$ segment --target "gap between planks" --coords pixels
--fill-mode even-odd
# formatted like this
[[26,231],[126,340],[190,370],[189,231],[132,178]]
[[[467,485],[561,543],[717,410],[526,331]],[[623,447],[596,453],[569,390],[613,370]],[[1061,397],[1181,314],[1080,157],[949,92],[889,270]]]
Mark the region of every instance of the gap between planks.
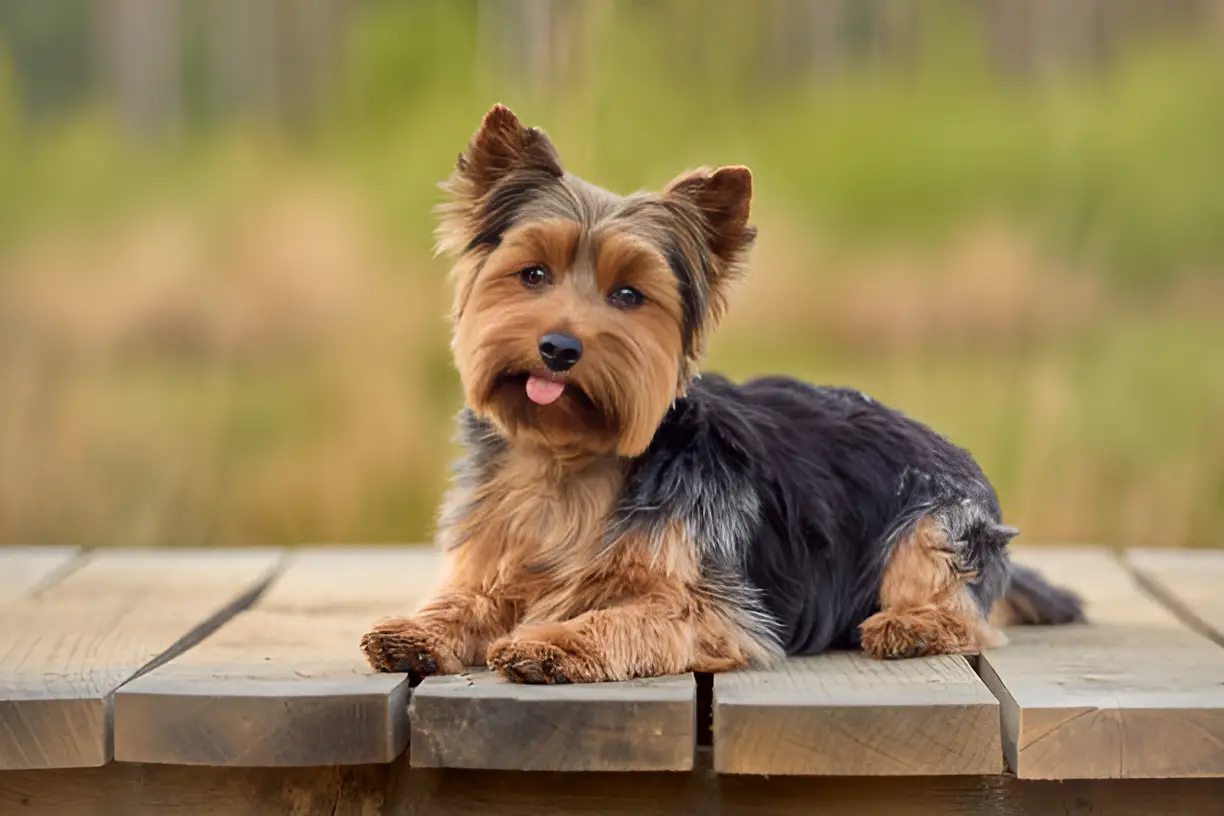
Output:
[[1124,563],[1141,586],[1176,615],[1186,626],[1224,646],[1224,552],[1217,550],[1175,550],[1135,548],[1125,552]]
[[1172,612],[1144,594],[1113,553],[1101,547],[1073,548],[1016,548],[1015,561],[1038,568],[1052,581],[1076,590],[1085,598],[1089,623],[1054,627],[1015,627],[1009,630],[1010,645],[980,655],[979,673],[1001,702],[1004,751],[1010,767],[1022,779],[1224,777],[1224,649],[1185,627]]
[[242,608],[273,577],[280,551],[256,550],[230,551],[116,551],[95,552],[78,568],[35,595],[7,606],[0,635],[0,729],[8,738],[0,742],[0,770],[96,766],[109,762],[113,755],[113,696],[119,686],[170,656],[188,649]]
[[[1088,596],[1091,612],[1097,620],[1096,624],[1086,627],[1031,628],[1027,630],[1012,630],[1014,645],[993,653],[989,653],[980,661],[983,675],[1004,701],[1003,720],[1005,730],[1011,729],[1009,755],[1013,761],[1021,766],[1021,775],[1031,774],[1039,776],[1052,772],[1044,765],[1050,765],[1047,754],[1038,755],[1032,750],[1037,739],[1016,741],[1021,731],[1028,733],[1040,719],[1045,710],[1040,704],[1024,709],[1024,690],[1019,691],[1019,702],[1009,689],[1009,678],[1014,683],[1015,671],[1008,667],[1008,654],[1026,650],[1044,652],[1048,658],[1051,648],[1057,653],[1065,652],[1068,647],[1081,652],[1088,647],[1112,649],[1115,653],[1136,648],[1149,655],[1153,647],[1146,638],[1155,632],[1159,634],[1159,642],[1181,655],[1191,648],[1197,654],[1207,654],[1206,660],[1213,661],[1211,654],[1224,654],[1213,650],[1202,651],[1205,641],[1188,633],[1168,611],[1153,603],[1136,590],[1133,583],[1117,580],[1117,574],[1110,575],[1110,569],[1101,567],[1101,563],[1110,564],[1115,572],[1125,576],[1125,572],[1115,560],[1102,550],[1082,549],[1071,550],[1021,550],[1016,559],[1045,569],[1053,579],[1074,585]],[[1169,738],[1175,750],[1156,753],[1172,753],[1172,759],[1185,765],[1187,756],[1191,756],[1190,767],[1166,767],[1145,768],[1136,764],[1144,755],[1131,753],[1131,766],[1116,765],[1112,766],[1108,763],[1119,759],[1114,755],[1103,763],[1090,757],[1093,752],[1083,753],[1085,745],[1076,725],[1070,720],[1055,721],[1053,729],[1039,735],[1043,745],[1069,743],[1072,747],[1059,750],[1081,763],[1058,761],[1056,769],[1058,778],[1080,774],[1089,775],[1182,776],[1215,775],[1219,772],[1212,768],[1193,767],[1194,746],[1186,747],[1178,739]],[[135,669],[132,676],[120,681],[121,695],[165,666],[173,662],[172,657],[197,652],[205,635],[214,628],[225,632],[235,621],[234,615],[256,599],[261,602],[255,606],[262,606],[265,599],[260,597],[260,591],[269,586],[274,577],[284,577],[275,566],[266,574],[262,583],[255,586],[220,610],[205,622],[187,630],[162,653],[153,656],[151,660]],[[815,772],[810,764],[806,765],[792,757],[784,761],[791,762],[794,770],[753,771],[723,771],[746,773],[829,773],[836,762],[855,762],[843,752],[831,752],[825,747],[825,758],[820,758]],[[309,600],[294,601],[290,596],[295,593],[282,593],[279,600],[270,600],[267,611],[271,613],[292,614],[301,617],[310,615]],[[1127,705],[1119,699],[1116,713],[1100,707],[1074,715],[1084,719],[1106,718],[1135,719],[1143,709]],[[1205,707],[1200,705],[1174,707],[1177,711],[1190,718],[1188,729],[1199,719],[1207,717],[1208,736],[1215,733],[1213,715],[1219,713],[1217,702]],[[735,706],[734,696],[725,689],[721,702],[715,693],[713,718],[718,732],[720,724],[726,726],[730,720],[724,719],[720,722],[718,710],[728,715]],[[794,719],[785,716],[771,734],[775,742],[779,742],[779,735],[785,735],[787,727],[795,727]],[[834,674],[841,673],[856,679],[846,685],[852,688],[863,681],[854,672],[859,669],[851,664],[849,669],[841,665]],[[1129,689],[1133,692],[1146,691],[1149,698],[1154,694],[1171,694],[1175,697],[1186,689],[1149,689]],[[885,723],[891,714],[893,721],[905,719],[887,706],[877,706]],[[805,701],[800,700],[801,706],[792,698],[778,710],[784,712],[790,709],[810,707]],[[354,601],[350,598],[341,602],[341,608],[332,608],[332,614],[338,614],[346,609],[351,613],[357,612],[354,606],[342,607]],[[859,656],[847,655],[829,655],[815,660],[823,660],[827,658],[856,660]],[[720,684],[727,686],[726,679],[737,675],[721,675],[714,679],[716,690]],[[894,751],[891,755],[873,761],[879,764],[899,758]],[[0,664],[0,675],[7,684],[11,679]],[[801,751],[813,752],[812,744],[799,744]],[[313,598],[308,587],[299,587],[297,591]],[[850,708],[855,715],[861,714],[861,706],[855,705]],[[43,583],[47,595],[56,585]],[[784,672],[795,673],[795,665],[788,664]],[[89,558],[78,558],[78,568],[88,562]],[[923,730],[910,728],[907,733],[910,737]],[[894,747],[904,744],[904,740],[893,740],[890,744]],[[1092,665],[1080,662],[1085,671],[1092,671]],[[1109,738],[1097,735],[1097,742],[1108,742]],[[199,717],[196,725],[201,726],[208,717]],[[762,722],[768,725],[769,712],[765,712]],[[998,734],[998,714],[996,709],[995,733]],[[908,661],[912,665],[924,664],[928,661]],[[1155,733],[1163,733],[1169,729],[1157,727]],[[1064,639],[1060,642],[1050,642],[1051,637]],[[922,704],[937,704],[942,701],[934,700]],[[57,577],[63,580],[71,571]],[[329,576],[328,582],[334,584],[334,576]],[[715,739],[716,755],[720,741]],[[236,618],[241,618],[252,613],[246,612]],[[1003,677],[999,673],[999,667],[1003,666]],[[386,612],[397,611],[387,607]],[[1137,694],[1136,699],[1142,698],[1143,694]],[[1121,640],[1108,641],[1109,637]],[[897,666],[901,664],[876,664]],[[834,698],[827,698],[826,704]],[[1166,720],[1177,719],[1170,716]],[[911,699],[921,700],[920,696]],[[853,735],[853,726],[849,733]]]
[[430,547],[352,547],[300,550],[292,554],[277,579],[249,609],[231,620],[202,643],[125,685],[115,697],[115,757],[121,761],[186,765],[265,767],[353,765],[391,761],[403,752],[408,740],[407,703],[410,689],[407,675],[374,673],[359,649],[360,638],[376,618],[410,612],[438,578],[440,555]]

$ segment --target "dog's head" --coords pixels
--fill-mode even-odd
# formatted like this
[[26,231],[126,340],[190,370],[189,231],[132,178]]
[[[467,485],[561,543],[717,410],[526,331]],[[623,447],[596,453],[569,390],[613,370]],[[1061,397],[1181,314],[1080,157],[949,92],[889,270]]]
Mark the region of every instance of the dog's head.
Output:
[[748,224],[752,181],[747,167],[729,167],[685,173],[660,192],[617,196],[565,172],[554,146],[540,129],[524,127],[510,110],[500,105],[491,109],[443,187],[450,199],[440,207],[439,248],[455,257],[452,349],[470,408],[493,421],[510,441],[539,444],[559,452],[637,455],[646,449],[673,401],[684,393],[696,371],[708,335],[724,311],[729,284],[740,272],[756,231]]

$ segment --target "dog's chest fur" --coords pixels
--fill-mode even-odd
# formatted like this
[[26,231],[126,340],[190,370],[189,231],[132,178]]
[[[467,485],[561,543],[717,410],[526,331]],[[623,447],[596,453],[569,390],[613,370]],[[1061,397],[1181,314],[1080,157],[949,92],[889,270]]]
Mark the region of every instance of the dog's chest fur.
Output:
[[477,472],[464,473],[463,467],[444,508],[440,533],[444,545],[452,550],[451,569],[458,576],[480,584],[485,592],[514,600],[521,621],[567,619],[588,610],[604,608],[649,591],[654,583],[675,578],[698,580],[697,560],[688,548],[630,538],[609,542],[608,519],[620,497],[627,471],[625,461],[611,457],[577,465],[560,465],[549,456],[502,448],[492,454],[479,446],[469,452],[466,464]]

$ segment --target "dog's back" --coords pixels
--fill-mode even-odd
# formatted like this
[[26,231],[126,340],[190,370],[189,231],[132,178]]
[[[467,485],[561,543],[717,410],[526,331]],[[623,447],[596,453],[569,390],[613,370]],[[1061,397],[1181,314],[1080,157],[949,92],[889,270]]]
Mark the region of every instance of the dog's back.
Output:
[[[871,629],[858,627],[881,610],[940,605],[948,613],[940,617],[954,633],[936,627],[918,639],[952,638],[963,651],[999,640],[982,621],[1006,594],[1010,572],[1006,547],[1015,530],[1003,524],[996,493],[970,454],[921,424],[853,389],[814,386],[786,377],[763,378],[737,385],[715,375],[704,375],[671,413],[636,469],[636,483],[674,482],[687,484],[689,492],[724,495],[722,523],[705,532],[705,560],[712,569],[740,571],[760,593],[761,600],[780,625],[779,637],[788,654],[811,654],[833,647],[856,646]],[[1038,574],[1024,573],[1006,608],[1024,610],[1024,615],[1004,613],[1006,622],[1058,622],[1080,616],[1077,598],[1048,586]],[[736,551],[718,527],[737,526],[736,516],[754,516],[756,534]],[[889,657],[919,649],[911,638],[902,643],[864,645]]]

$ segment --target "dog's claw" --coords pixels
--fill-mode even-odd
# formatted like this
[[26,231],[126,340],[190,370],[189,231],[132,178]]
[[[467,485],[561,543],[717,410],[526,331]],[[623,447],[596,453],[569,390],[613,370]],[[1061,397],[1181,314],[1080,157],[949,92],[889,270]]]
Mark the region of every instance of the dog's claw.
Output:
[[918,657],[924,654],[926,649],[926,641],[920,637],[915,637],[915,639],[903,648],[891,651],[884,656],[889,659],[908,659]]

